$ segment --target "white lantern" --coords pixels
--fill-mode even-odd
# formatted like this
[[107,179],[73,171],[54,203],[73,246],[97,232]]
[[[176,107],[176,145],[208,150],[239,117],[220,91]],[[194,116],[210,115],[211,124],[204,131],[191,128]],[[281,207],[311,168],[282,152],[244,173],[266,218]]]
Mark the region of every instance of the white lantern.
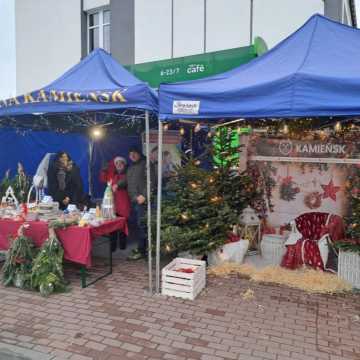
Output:
[[241,239],[249,240],[249,254],[254,254],[258,253],[260,249],[261,233],[261,222],[259,218],[255,212],[255,210],[248,206],[243,211],[239,218],[240,230],[240,235]]

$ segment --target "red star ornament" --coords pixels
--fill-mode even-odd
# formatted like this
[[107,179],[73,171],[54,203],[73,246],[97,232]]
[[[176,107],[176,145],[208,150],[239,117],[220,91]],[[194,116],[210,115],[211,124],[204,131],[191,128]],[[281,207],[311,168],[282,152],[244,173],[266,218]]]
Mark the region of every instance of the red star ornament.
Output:
[[323,199],[327,198],[331,198],[332,200],[336,202],[336,193],[340,190],[340,186],[334,186],[333,181],[332,179],[327,185],[321,185],[321,188],[322,186],[324,192],[323,195]]

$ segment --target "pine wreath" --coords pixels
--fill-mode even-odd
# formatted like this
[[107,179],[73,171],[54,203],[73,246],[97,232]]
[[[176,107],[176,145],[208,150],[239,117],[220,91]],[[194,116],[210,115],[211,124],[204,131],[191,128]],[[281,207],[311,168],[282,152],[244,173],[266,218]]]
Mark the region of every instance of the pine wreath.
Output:
[[296,196],[300,191],[299,187],[295,187],[295,182],[293,181],[291,176],[288,176],[283,179],[281,184],[280,187],[280,198],[285,201],[290,201],[294,200]]
[[322,196],[319,192],[315,191],[316,192],[312,192],[306,195],[304,199],[304,204],[310,209],[316,209],[320,207],[322,203]]

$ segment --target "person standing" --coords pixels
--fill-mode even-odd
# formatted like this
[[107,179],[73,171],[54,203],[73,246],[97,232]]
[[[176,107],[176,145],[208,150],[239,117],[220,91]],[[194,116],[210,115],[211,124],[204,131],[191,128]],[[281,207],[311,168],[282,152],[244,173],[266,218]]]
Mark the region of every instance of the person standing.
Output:
[[62,210],[66,208],[70,202],[71,196],[67,184],[69,179],[68,176],[68,165],[69,157],[67,153],[63,151],[59,151],[56,155],[54,160],[49,166],[47,174],[48,182],[48,192],[50,196],[52,196],[53,200],[59,202],[59,206]]
[[84,206],[89,207],[90,203],[90,200],[84,191],[83,185],[83,181],[81,175],[79,166],[69,157],[67,168],[67,174],[68,178],[67,183],[67,187],[69,190],[71,202],[76,205],[78,209],[83,210]]
[[[131,208],[130,199],[127,190],[127,180],[126,173],[127,163],[126,159],[120,156],[117,156],[101,171],[100,176],[100,181],[104,183],[110,183],[113,191],[114,197],[114,202],[116,215],[128,219],[130,215]],[[112,251],[116,251],[117,243],[119,240],[119,249],[126,249],[126,236],[122,233],[116,232],[111,234],[111,245]]]
[[131,203],[132,215],[136,231],[137,247],[133,251],[128,258],[130,260],[137,260],[145,257],[147,249],[146,223],[145,219],[146,211],[146,195],[147,191],[146,182],[146,159],[138,147],[131,147],[129,150],[129,157],[132,163],[129,167],[127,173],[128,192],[130,197]]

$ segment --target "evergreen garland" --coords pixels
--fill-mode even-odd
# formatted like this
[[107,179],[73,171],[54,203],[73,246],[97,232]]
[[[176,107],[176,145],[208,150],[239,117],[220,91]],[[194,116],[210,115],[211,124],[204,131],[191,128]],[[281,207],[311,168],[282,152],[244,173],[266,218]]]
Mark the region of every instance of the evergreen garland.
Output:
[[62,247],[56,236],[54,229],[50,227],[49,230],[49,237],[42,246],[38,254],[33,262],[31,277],[31,288],[39,291],[42,296],[48,296],[53,292],[58,291],[58,292],[67,290],[66,282],[64,278],[63,267],[63,256],[64,252]]
[[351,166],[350,171],[346,185],[347,193],[349,201],[349,210],[348,215],[345,219],[347,227],[346,228],[346,234],[347,238],[342,241],[336,243],[336,247],[344,251],[348,251],[355,252],[360,254],[360,168],[357,166]]
[[7,253],[5,263],[2,270],[3,274],[3,285],[8,286],[13,285],[20,288],[27,289],[31,288],[31,280],[30,282],[32,267],[32,260],[34,256],[35,250],[34,246],[30,238],[26,237],[23,232],[24,228],[23,224],[18,231],[18,235],[11,243],[10,248]]

